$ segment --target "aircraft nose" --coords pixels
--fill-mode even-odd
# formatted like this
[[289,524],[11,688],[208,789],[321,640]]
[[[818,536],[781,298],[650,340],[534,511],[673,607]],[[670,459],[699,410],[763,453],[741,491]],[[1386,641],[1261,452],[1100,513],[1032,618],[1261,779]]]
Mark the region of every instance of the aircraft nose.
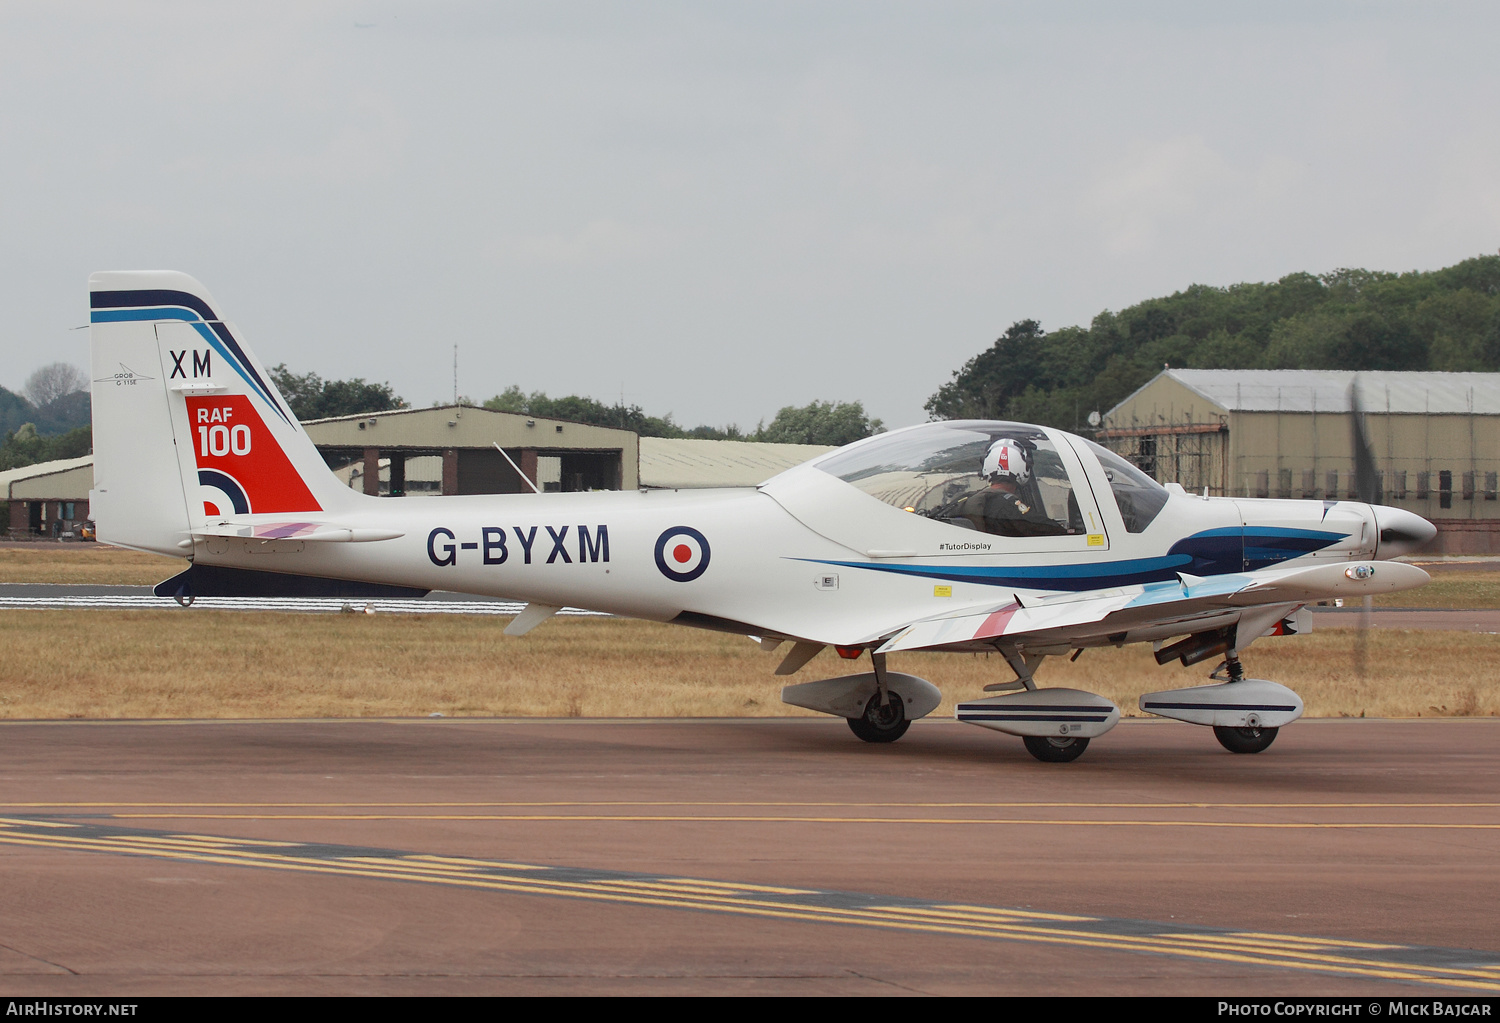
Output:
[[1434,524],[1420,516],[1406,510],[1377,505],[1374,509],[1379,539],[1376,554],[1378,558],[1387,559],[1415,552],[1432,540],[1438,533]]

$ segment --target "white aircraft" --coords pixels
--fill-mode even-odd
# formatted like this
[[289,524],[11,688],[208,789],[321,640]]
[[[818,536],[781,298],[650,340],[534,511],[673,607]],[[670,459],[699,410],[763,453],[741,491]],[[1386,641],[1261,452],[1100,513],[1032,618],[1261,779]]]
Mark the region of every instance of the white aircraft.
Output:
[[[888,656],[910,650],[998,651],[1016,676],[984,688],[1000,694],[958,704],[958,719],[1019,736],[1041,761],[1070,761],[1118,722],[1121,709],[1100,695],[1035,683],[1042,658],[1097,647],[1151,641],[1159,663],[1224,657],[1212,684],[1143,695],[1140,710],[1213,728],[1221,744],[1237,753],[1260,752],[1303,711],[1301,698],[1277,682],[1245,678],[1239,657],[1256,638],[1306,630],[1306,603],[1404,590],[1429,580],[1421,568],[1387,560],[1414,551],[1436,534],[1425,518],[1370,502],[1255,500],[1198,496],[1158,483],[1103,446],[1057,430],[1011,422],[936,422],[871,437],[791,469],[752,489],[462,496],[390,501],[356,493],[333,476],[257,360],[198,281],[174,272],[103,272],[90,277],[95,475],[91,504],[100,542],[189,558],[193,567],[157,589],[182,601],[257,585],[264,573],[488,595],[528,602],[505,632],[520,636],[566,605],[748,635],[768,651],[791,644],[775,673],[792,675],[829,645],[850,659],[869,652],[874,670],[784,687],[781,698],[791,704],[844,717],[861,740],[891,742],[941,702],[932,683],[886,668]],[[1375,476],[1367,445],[1358,445],[1359,477],[1366,492]]]

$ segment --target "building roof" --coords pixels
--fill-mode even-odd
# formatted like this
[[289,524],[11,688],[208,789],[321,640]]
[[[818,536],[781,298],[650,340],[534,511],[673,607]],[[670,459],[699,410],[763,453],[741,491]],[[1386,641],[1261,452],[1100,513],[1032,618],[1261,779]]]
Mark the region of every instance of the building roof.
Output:
[[451,405],[385,411],[308,421],[301,424],[319,448],[333,447],[428,448],[436,450],[453,447],[489,447],[497,441],[504,446],[570,449],[623,449],[633,451],[636,436],[633,431],[495,410],[469,405]]
[[[14,484],[53,475],[63,474],[86,467],[93,467],[93,454],[74,458],[49,461],[3,471],[0,471],[0,496],[8,499],[12,496],[12,488]],[[74,495],[60,493],[54,496],[70,498]],[[84,497],[88,488],[84,487]]]
[[833,450],[833,446],[642,437],[640,441],[640,485],[644,488],[694,488],[755,486],[786,469]]
[[1287,370],[1224,370],[1166,369],[1162,373],[1228,411],[1263,412],[1350,412],[1349,387],[1356,377],[1364,410],[1371,413],[1500,415],[1500,373],[1477,373]]

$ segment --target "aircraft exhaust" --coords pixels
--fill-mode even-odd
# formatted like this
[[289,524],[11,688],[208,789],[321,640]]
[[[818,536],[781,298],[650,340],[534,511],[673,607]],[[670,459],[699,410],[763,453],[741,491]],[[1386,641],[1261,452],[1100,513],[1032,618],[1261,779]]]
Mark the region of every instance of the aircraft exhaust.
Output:
[[1235,626],[1230,626],[1225,628],[1192,635],[1171,645],[1154,652],[1154,657],[1159,665],[1163,665],[1176,658],[1186,667],[1214,656],[1226,653],[1235,639]]

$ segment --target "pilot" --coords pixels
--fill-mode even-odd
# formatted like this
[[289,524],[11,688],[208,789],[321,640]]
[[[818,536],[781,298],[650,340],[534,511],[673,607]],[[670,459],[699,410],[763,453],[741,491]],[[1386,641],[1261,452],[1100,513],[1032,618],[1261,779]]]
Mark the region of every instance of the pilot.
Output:
[[980,475],[989,482],[989,486],[969,496],[961,506],[960,515],[973,523],[976,529],[993,534],[1012,536],[1056,535],[1063,531],[1034,501],[1029,485],[1032,475],[1031,454],[1015,440],[1003,437],[990,446],[983,461]]

